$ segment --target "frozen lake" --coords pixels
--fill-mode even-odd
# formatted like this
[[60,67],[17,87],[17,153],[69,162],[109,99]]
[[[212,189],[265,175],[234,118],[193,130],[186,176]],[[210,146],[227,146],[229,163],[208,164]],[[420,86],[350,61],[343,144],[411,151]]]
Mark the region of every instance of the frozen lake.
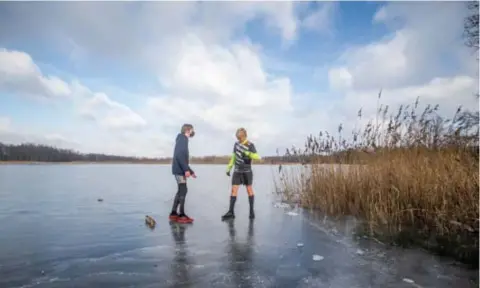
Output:
[[[256,218],[253,222],[248,219],[248,201],[245,189],[241,187],[236,207],[236,220],[222,223],[220,217],[228,208],[230,179],[225,176],[225,166],[192,165],[199,178],[190,180],[186,206],[186,213],[196,220],[192,225],[169,224],[168,216],[177,187],[168,165],[0,165],[0,287],[257,287],[329,287],[334,288],[357,287],[476,287],[472,280],[478,279],[478,271],[469,271],[449,261],[418,250],[387,247],[366,239],[359,240],[306,213],[274,205],[272,175],[276,168],[268,166],[256,166],[254,172]],[[158,221],[153,231],[144,225],[144,219],[148,213]]]

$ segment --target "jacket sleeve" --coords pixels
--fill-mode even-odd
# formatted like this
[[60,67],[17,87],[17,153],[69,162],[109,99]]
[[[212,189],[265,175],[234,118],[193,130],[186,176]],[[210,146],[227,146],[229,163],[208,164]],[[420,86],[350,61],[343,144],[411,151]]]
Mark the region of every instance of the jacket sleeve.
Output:
[[236,154],[234,153],[232,153],[230,160],[227,166],[227,170],[228,172],[231,171],[232,168],[235,162],[236,156]]
[[189,152],[188,143],[186,140],[186,152],[187,150],[186,157],[186,161],[188,169],[188,172],[189,170],[191,174],[195,174],[195,173],[191,167],[190,168],[189,161],[190,157],[189,154],[190,156]]
[[250,159],[255,160],[260,160],[261,158],[259,154],[257,152],[255,145],[253,143],[249,143],[249,153],[247,155]]
[[188,150],[188,144],[186,140],[181,138],[180,138],[176,144],[174,155],[176,159],[184,173],[188,171],[192,172],[189,166],[188,159],[189,155]]

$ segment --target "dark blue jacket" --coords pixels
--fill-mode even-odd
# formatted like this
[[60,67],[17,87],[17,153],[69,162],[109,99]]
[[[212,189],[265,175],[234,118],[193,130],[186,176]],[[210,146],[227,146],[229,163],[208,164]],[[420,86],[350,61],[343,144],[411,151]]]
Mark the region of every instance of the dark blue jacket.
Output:
[[189,167],[189,159],[188,138],[183,134],[181,133],[177,135],[173,158],[172,163],[172,175],[184,175],[188,171],[193,174],[194,174],[193,170]]

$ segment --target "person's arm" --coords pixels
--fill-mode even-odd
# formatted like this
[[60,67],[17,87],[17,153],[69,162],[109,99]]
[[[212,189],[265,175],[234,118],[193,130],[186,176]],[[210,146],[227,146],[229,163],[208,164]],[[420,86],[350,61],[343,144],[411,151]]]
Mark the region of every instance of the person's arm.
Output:
[[177,142],[175,148],[174,153],[174,157],[175,157],[184,173],[191,170],[188,163],[188,144],[186,140],[182,137],[180,137]]
[[188,170],[189,171],[191,175],[195,175],[195,173],[191,167],[190,167],[189,163],[190,157],[188,144],[188,140],[185,141],[186,153],[185,152],[186,157],[185,160],[187,164]]
[[227,166],[227,172],[230,172],[235,162],[236,156],[236,154],[234,153],[232,153],[231,157]]
[[189,170],[191,175],[195,175],[195,173],[191,167],[190,166],[189,164],[188,167],[188,172]]
[[249,151],[245,151],[244,154],[248,157],[253,160],[260,160],[261,158],[259,154],[258,154],[254,144],[253,143],[249,143]]

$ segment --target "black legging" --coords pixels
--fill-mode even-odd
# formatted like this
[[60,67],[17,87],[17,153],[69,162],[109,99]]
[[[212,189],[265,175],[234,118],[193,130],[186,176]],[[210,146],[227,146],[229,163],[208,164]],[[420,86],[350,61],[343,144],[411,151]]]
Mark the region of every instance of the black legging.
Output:
[[174,205],[173,203],[172,211],[177,211],[178,204],[179,206],[180,204],[180,214],[184,215],[183,214],[185,213],[184,208],[185,204],[185,200],[187,192],[187,187],[186,183],[179,183],[178,186],[178,190],[174,200]]

